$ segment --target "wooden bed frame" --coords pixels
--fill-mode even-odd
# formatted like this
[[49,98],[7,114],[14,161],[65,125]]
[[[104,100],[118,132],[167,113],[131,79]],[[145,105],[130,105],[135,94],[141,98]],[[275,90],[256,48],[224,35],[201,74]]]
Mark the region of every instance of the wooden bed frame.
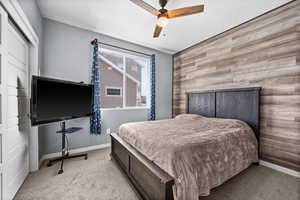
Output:
[[[257,87],[253,88],[241,88],[216,90],[186,93],[187,113],[202,115],[208,117],[227,118],[238,119],[248,123],[248,124],[253,130],[259,142],[260,94],[260,88]],[[112,147],[111,157],[125,174],[128,178],[143,200],[173,200],[173,195],[172,186],[174,185],[174,181],[172,177],[144,156],[133,147],[120,138],[117,134],[111,134],[111,149]]]

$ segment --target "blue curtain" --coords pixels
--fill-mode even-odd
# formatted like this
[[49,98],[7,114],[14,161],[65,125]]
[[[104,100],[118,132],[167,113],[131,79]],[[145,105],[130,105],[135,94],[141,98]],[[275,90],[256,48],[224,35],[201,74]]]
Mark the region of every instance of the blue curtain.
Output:
[[150,76],[151,82],[151,98],[150,111],[149,120],[154,120],[156,119],[155,104],[155,81],[156,83],[155,76],[155,55],[151,55],[151,72]]
[[91,42],[93,46],[93,61],[92,65],[91,82],[94,86],[93,95],[93,101],[91,114],[92,114],[90,118],[90,130],[91,134],[101,134],[101,121],[100,102],[100,76],[100,68],[99,57],[98,44],[98,40],[96,39]]

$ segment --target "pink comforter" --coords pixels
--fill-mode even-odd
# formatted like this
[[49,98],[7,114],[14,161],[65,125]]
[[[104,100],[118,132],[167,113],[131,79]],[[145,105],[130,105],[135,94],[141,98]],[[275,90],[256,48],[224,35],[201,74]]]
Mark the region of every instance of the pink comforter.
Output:
[[204,196],[209,195],[211,189],[221,184],[246,168],[252,163],[258,161],[257,142],[255,135],[249,126],[242,121],[229,119],[207,118],[196,115],[187,114],[180,115],[174,119],[123,124],[119,130],[120,137],[135,148],[174,178],[175,184],[173,190],[175,200],[198,200],[199,196]]

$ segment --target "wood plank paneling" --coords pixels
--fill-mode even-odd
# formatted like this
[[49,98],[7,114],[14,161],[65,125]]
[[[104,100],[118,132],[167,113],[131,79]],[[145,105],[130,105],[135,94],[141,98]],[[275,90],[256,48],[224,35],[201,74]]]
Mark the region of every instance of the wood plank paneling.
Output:
[[300,171],[300,0],[295,0],[281,7],[221,34],[207,40],[174,55],[173,78],[173,116],[186,112],[186,92],[215,89],[249,87],[262,87],[261,98],[261,159],[295,170]]

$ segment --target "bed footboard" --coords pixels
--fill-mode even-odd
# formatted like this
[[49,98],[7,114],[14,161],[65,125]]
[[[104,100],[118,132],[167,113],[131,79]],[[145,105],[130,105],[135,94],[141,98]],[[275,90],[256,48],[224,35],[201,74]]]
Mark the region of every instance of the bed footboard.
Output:
[[173,195],[172,186],[174,185],[174,181],[172,177],[144,156],[123,140],[116,134],[111,134],[111,150],[112,148],[111,156],[128,178],[136,190],[144,200],[173,200]]

